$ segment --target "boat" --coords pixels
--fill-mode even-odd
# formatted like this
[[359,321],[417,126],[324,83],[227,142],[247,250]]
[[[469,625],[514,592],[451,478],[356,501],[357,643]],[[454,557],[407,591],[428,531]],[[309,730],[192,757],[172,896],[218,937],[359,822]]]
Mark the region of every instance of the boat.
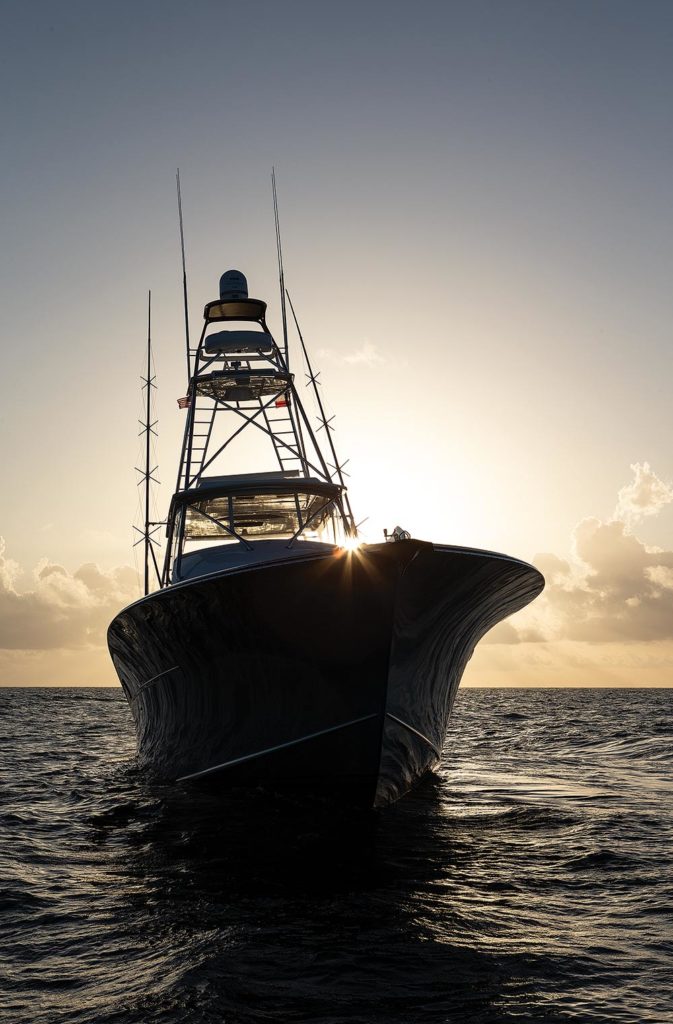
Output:
[[[283,340],[278,344],[267,325],[265,301],[249,297],[246,276],[234,269],[221,276],[219,297],[206,305],[199,344],[188,349],[189,389],[179,404],[187,416],[177,482],[166,520],[166,557],[160,568],[154,555],[148,511],[144,537],[158,573],[158,587],[120,612],[108,628],[109,651],[136,723],[139,764],[157,777],[222,792],[255,787],[334,799],[362,807],[384,807],[400,798],[440,761],[451,710],[463,671],[479,639],[500,620],[522,608],[540,593],[545,582],[536,568],[509,555],[415,539],[398,526],[376,543],[361,543],[330,427],[296,315],[295,322],[319,413],[310,417],[291,369],[283,289]],[[243,436],[259,436],[270,459],[256,471],[223,473],[235,444]]]

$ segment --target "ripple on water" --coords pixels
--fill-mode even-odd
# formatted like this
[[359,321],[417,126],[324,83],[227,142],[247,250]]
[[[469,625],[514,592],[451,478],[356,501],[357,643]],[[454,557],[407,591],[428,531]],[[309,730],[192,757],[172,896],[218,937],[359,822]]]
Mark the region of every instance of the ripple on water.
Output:
[[673,1019],[669,979],[673,896],[672,713],[666,691],[463,691],[459,696],[441,770],[398,805],[380,814],[348,813],[319,801],[309,805],[255,793],[219,801],[146,781],[133,762],[134,744],[127,708],[119,690],[17,690],[0,692],[0,831],[0,955],[6,980],[0,1019],[10,1024],[309,1021],[332,1022],[459,1021],[466,1024],[517,1021],[657,1022]]

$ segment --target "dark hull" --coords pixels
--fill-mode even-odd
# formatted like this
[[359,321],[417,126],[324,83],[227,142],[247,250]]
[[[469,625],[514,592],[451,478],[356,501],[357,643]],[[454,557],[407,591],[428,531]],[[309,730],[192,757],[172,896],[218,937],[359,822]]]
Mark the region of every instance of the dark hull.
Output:
[[321,555],[223,572],[158,591],[119,613],[107,634],[110,652],[132,710],[138,734],[140,762],[164,778],[184,778],[213,787],[261,785],[330,794],[366,806],[387,804],[399,798],[439,759],[450,712],[463,671],[479,638],[491,627],[532,600],[544,586],[542,576],[530,565],[490,553],[407,541],[370,547],[352,555]]

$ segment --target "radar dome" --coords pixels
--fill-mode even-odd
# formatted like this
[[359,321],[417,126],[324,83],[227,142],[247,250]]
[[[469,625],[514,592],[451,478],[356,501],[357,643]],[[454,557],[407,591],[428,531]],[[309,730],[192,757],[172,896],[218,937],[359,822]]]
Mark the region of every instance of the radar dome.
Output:
[[220,297],[221,301],[230,301],[248,298],[248,289],[246,277],[240,271],[234,270],[229,270],[222,275],[220,279]]

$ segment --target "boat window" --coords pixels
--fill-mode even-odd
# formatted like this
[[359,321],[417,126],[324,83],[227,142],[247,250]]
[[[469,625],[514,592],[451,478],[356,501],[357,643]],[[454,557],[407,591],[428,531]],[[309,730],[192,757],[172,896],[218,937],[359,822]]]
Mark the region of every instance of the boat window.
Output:
[[321,528],[331,511],[330,499],[322,495],[303,492],[293,492],[280,494],[237,494],[216,496],[203,499],[186,507],[185,540],[216,540],[220,542],[228,538],[242,537],[248,539],[267,537],[291,536],[306,527],[307,533],[313,534]]

